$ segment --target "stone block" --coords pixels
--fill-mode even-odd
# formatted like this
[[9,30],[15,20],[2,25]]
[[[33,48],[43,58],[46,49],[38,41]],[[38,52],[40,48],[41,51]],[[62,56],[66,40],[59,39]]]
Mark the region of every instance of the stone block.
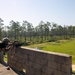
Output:
[[8,62],[9,66],[10,66],[20,71],[24,69],[26,69],[26,75],[72,75],[70,74],[72,62],[72,57],[64,54],[55,53],[51,52],[42,51],[28,48],[23,49],[25,48],[17,48],[17,49],[14,56],[11,58],[12,52],[13,54],[13,49],[9,51],[8,56]]
[[32,67],[38,70],[41,70],[42,69],[42,65],[35,63],[34,62]]
[[54,61],[54,55],[52,54],[48,54],[46,59],[52,61]]
[[63,72],[70,73],[72,68],[73,67],[71,67],[67,65],[64,65],[63,63],[61,70]]

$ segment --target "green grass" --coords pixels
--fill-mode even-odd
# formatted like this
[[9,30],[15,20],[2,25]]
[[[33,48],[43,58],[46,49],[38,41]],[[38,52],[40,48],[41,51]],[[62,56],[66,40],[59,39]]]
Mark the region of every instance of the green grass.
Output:
[[4,60],[7,64],[7,54],[5,54],[4,56]]
[[37,44],[31,45],[26,47],[29,47],[36,48],[36,47],[46,51],[56,52],[60,53],[64,53],[67,54],[72,55],[72,63],[75,64],[75,39],[72,39],[68,40],[62,40],[55,42],[51,42],[39,44]]

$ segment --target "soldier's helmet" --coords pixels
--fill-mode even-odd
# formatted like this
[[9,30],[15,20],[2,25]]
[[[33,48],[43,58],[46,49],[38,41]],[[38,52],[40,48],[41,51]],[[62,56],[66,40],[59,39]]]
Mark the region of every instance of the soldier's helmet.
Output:
[[6,45],[10,42],[9,38],[5,37],[6,38],[3,38],[2,42],[6,44]]

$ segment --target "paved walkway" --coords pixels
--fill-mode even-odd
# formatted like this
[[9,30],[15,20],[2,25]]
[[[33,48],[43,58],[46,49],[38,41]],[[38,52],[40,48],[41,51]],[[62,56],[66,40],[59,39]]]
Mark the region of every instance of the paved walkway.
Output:
[[0,75],[26,75],[26,73],[22,71],[18,71],[11,69],[13,68],[8,68],[7,64],[6,63],[2,64],[0,62]]
[[72,70],[75,71],[75,65],[72,65]]
[[4,64],[0,64],[0,75],[19,75],[16,73],[10,68],[10,70],[6,70],[8,69],[8,67],[3,65]]

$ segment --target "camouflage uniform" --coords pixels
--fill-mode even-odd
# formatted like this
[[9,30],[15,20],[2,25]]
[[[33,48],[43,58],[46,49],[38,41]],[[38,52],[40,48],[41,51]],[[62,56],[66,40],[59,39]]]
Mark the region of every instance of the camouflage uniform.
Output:
[[3,51],[0,51],[0,62],[3,62]]
[[[4,62],[4,58],[3,55],[4,57],[3,49],[5,48],[0,48],[0,61],[1,63]],[[0,40],[0,44],[1,43],[5,43],[7,45],[9,41],[9,39],[8,38],[4,38],[2,41],[2,42]]]

